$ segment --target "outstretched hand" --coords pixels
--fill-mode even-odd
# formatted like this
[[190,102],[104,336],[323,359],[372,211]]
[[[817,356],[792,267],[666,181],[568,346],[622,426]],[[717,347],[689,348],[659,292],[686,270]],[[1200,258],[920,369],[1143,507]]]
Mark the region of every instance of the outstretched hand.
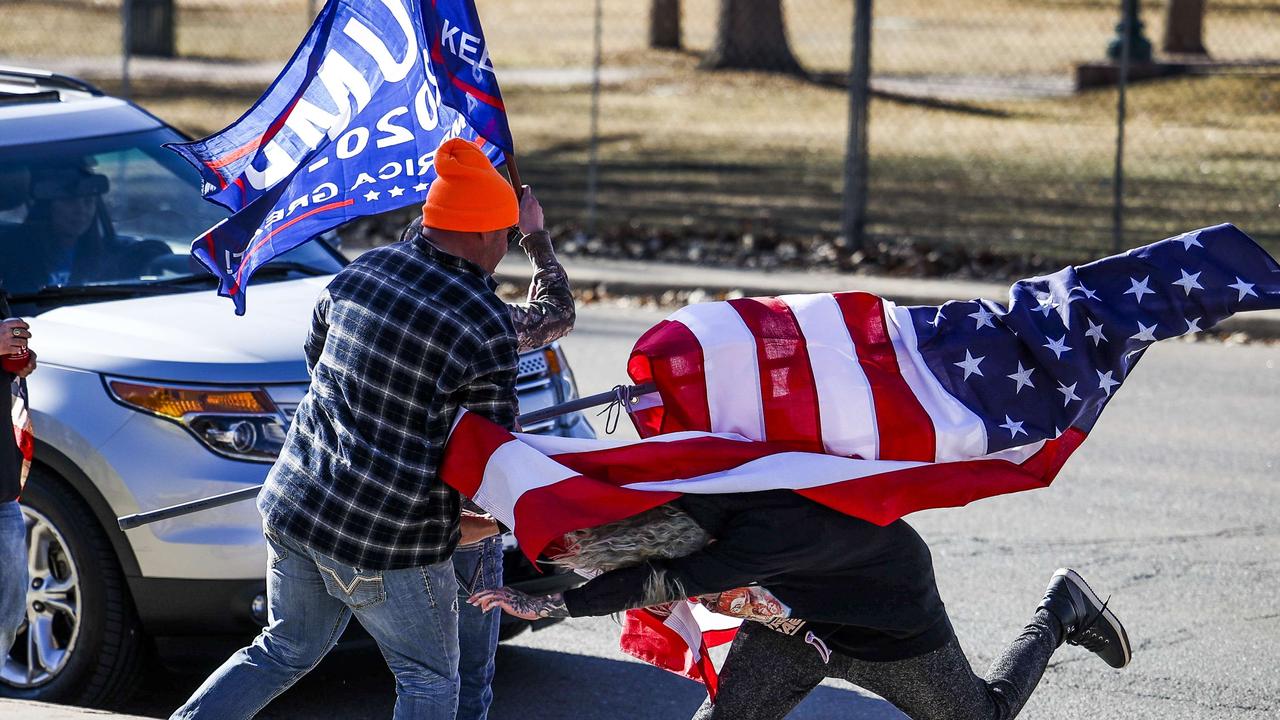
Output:
[[526,620],[533,620],[545,618],[564,618],[569,616],[562,594],[558,593],[548,596],[531,596],[508,587],[481,590],[469,597],[468,602],[486,612],[496,607],[501,609],[508,614]]

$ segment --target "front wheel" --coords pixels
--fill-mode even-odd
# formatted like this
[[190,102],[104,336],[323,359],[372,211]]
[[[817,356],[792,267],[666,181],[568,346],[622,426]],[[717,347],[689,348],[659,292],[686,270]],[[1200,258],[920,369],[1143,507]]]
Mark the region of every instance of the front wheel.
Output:
[[85,504],[64,482],[43,468],[33,467],[21,502],[27,529],[29,577],[26,616],[10,653],[0,664],[0,696],[90,706],[109,707],[126,700],[139,678],[145,642],[121,568],[108,539]]

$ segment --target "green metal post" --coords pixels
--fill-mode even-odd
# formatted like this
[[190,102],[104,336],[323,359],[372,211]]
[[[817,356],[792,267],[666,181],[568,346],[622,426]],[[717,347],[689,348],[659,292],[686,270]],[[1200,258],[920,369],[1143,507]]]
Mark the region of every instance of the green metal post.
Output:
[[1116,26],[1116,36],[1108,43],[1107,56],[1112,62],[1120,62],[1123,55],[1126,37],[1128,35],[1129,62],[1146,63],[1152,61],[1152,45],[1144,34],[1144,26],[1140,18],[1140,0],[1122,0],[1121,15],[1120,21]]

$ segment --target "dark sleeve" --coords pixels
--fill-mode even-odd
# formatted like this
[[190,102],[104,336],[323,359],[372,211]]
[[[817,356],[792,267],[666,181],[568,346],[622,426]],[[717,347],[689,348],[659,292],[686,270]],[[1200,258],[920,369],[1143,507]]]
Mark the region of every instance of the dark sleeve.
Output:
[[544,346],[568,334],[574,326],[576,311],[566,272],[555,256],[549,233],[542,231],[522,237],[520,244],[535,269],[530,285],[526,304],[508,304],[511,319],[516,331],[519,352],[524,352]]
[[[751,568],[728,565],[720,561],[710,547],[692,555],[667,561],[654,561],[647,564],[615,570],[600,575],[578,588],[564,592],[566,607],[572,617],[605,615],[629,609],[723,591],[752,584],[760,579],[760,573]],[[646,587],[655,576],[661,578],[663,584],[661,596],[645,598]]]
[[570,616],[604,615],[643,606],[646,585],[656,573],[662,574],[665,596],[659,602],[720,592],[763,582],[784,572],[804,569],[813,562],[803,533],[786,532],[762,513],[748,513],[734,516],[723,529],[719,538],[700,551],[687,556],[604,573],[578,588],[563,593]]
[[[727,561],[716,542],[701,551],[685,557],[614,570],[600,575],[579,587],[565,592],[564,597],[569,614],[574,617],[606,615],[624,610],[712,593],[716,593],[757,583],[773,574],[766,563]],[[661,596],[645,598],[646,587],[654,576],[662,579]]]
[[328,314],[331,303],[331,296],[327,287],[321,294],[314,308],[311,326],[308,336],[304,344],[304,351],[309,375],[314,370],[323,350],[329,327]]

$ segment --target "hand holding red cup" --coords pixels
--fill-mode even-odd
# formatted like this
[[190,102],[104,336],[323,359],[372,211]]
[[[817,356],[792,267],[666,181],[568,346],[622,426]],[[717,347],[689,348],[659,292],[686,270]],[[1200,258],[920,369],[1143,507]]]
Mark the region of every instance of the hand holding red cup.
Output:
[[0,368],[12,374],[26,376],[34,367],[34,353],[30,352],[28,345],[31,335],[29,325],[20,318],[9,318],[0,323]]

